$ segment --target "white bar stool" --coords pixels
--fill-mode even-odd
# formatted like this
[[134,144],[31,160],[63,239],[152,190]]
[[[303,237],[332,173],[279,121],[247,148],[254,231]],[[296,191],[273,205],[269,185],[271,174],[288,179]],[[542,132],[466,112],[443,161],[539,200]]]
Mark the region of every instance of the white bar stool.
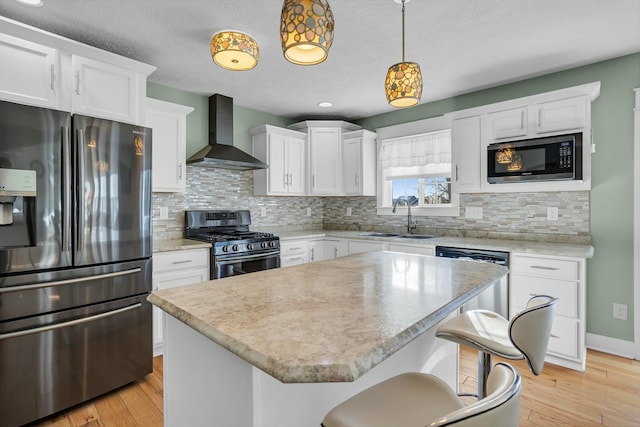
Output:
[[491,356],[495,355],[512,360],[519,360],[526,359],[530,369],[535,375],[539,375],[542,370],[549,340],[557,298],[544,295],[536,295],[529,300],[525,309],[516,315],[509,321],[496,313],[486,310],[476,310],[468,311],[454,317],[441,325],[436,332],[436,336],[478,350],[478,399],[487,395],[486,383],[491,367]]
[[460,398],[443,381],[433,375],[415,372],[401,374],[377,384],[357,394],[335,407],[325,417],[320,426],[327,427],[434,427],[455,426],[459,427],[482,426],[518,426],[519,420],[521,393],[521,377],[513,367],[507,364],[500,363],[495,366],[488,379],[489,396],[465,407]]

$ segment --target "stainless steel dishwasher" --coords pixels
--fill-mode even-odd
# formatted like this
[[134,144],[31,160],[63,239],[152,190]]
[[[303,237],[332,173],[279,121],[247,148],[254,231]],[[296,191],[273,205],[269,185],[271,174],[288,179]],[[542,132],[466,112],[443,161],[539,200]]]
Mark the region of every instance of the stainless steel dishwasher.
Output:
[[[509,319],[508,306],[508,275],[505,275],[499,282],[488,288],[463,306],[463,311],[477,309],[491,310]],[[463,248],[440,246],[436,246],[436,256],[481,262],[486,262],[498,264],[507,267],[509,266],[509,253],[505,252]]]

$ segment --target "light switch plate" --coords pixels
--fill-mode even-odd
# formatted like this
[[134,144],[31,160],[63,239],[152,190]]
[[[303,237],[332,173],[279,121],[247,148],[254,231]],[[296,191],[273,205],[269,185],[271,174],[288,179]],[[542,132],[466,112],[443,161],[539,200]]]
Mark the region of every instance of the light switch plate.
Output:
[[312,211],[311,207],[307,207],[306,211],[306,215],[308,216],[312,216]]
[[483,215],[483,208],[481,207],[466,207],[465,210],[465,217],[471,219],[482,219]]
[[352,207],[347,207],[346,210],[346,216],[348,217],[352,216]]
[[547,220],[550,221],[557,221],[558,219],[558,208],[556,207],[547,207]]
[[260,210],[260,216],[262,217],[266,217],[267,215],[267,211],[266,207],[261,207]]
[[161,206],[160,209],[160,219],[168,219],[168,207],[166,206]]

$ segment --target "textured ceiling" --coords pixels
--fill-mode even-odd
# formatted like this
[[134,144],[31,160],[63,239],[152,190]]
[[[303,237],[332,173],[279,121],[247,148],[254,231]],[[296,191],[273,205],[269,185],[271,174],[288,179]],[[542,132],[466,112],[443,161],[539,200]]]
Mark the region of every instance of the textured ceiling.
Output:
[[[0,0],[0,15],[115,53],[157,66],[149,81],[201,95],[219,93],[233,97],[236,104],[294,119],[331,118],[356,119],[394,110],[387,105],[383,87],[388,66],[401,61],[401,6],[391,0],[329,0],[335,19],[335,39],[327,60],[321,64],[309,67],[293,65],[284,59],[279,42],[279,23],[282,0],[44,0],[44,7],[28,7],[11,0]],[[412,0],[406,4],[406,60],[420,63],[425,82],[422,103],[429,102],[501,84],[574,67],[640,51],[640,0]],[[251,71],[233,72],[220,68],[211,61],[209,46],[211,35],[222,29],[237,29],[251,34],[260,44],[260,63]],[[316,105],[321,101],[332,101],[333,107],[324,110]]]

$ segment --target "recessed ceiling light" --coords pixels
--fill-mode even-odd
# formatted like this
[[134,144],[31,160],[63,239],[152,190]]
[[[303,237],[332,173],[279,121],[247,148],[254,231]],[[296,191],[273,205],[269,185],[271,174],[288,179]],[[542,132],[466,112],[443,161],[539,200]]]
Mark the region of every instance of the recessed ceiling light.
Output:
[[43,0],[15,0],[19,3],[33,7],[39,7],[43,6]]
[[323,102],[318,103],[318,106],[325,108],[331,107],[333,103],[325,101]]

